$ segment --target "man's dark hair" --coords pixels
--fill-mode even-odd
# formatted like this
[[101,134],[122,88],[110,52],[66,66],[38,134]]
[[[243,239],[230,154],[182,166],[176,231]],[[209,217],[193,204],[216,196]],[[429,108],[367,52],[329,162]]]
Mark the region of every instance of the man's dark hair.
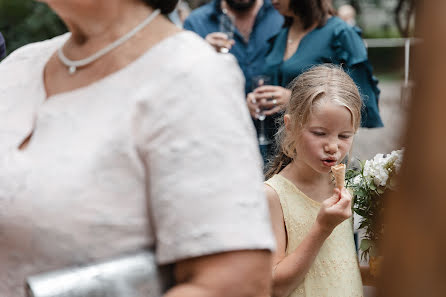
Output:
[[178,0],[142,0],[150,6],[155,9],[160,9],[162,14],[167,14],[173,11],[175,8],[178,2]]
[[[325,23],[329,15],[335,15],[335,11],[331,3],[331,0],[290,0],[289,8],[296,15],[301,19],[304,29],[308,29],[315,23],[322,27]],[[287,17],[285,22],[285,26],[290,26],[292,22],[292,18]]]

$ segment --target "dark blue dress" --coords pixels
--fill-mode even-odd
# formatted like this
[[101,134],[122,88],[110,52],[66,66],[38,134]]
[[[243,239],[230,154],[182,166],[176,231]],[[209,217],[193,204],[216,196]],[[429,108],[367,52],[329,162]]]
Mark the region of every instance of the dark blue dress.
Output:
[[[338,17],[330,17],[324,26],[314,29],[304,36],[295,54],[285,61],[283,61],[287,43],[288,28],[283,28],[271,41],[271,48],[266,58],[264,73],[272,77],[272,84],[287,87],[290,82],[306,70],[315,65],[325,63],[332,63],[338,65],[342,65],[344,69],[354,80],[358,87],[365,106],[362,112],[362,117],[361,126],[369,128],[382,127],[383,125],[378,108],[378,101],[380,91],[377,86],[378,80],[373,76],[371,66],[368,61],[367,52],[363,41],[358,31],[348,25]],[[267,136],[273,138],[277,128],[274,122],[280,115],[276,114],[267,118],[265,123]]]

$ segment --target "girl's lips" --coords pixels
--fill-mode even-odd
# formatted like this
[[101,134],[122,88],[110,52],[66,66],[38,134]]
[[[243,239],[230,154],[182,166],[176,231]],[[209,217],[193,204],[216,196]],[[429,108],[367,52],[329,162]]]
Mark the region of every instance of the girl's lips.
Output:
[[327,160],[322,160],[322,162],[324,165],[325,166],[330,167],[336,165],[336,160],[331,160],[325,159]]

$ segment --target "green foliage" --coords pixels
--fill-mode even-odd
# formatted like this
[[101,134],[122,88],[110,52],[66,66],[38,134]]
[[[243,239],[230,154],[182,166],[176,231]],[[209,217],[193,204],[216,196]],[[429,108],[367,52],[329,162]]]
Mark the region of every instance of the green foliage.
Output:
[[43,40],[59,35],[66,32],[66,27],[56,14],[49,9],[47,5],[31,0],[0,0],[0,31],[4,36],[6,43],[8,53],[26,44]]
[[[382,196],[385,188],[376,185],[371,181],[364,177],[364,164],[362,161],[360,169],[351,169],[347,171],[346,176],[347,188],[351,189],[353,196],[353,201],[352,205],[353,211],[362,217],[359,228],[365,230],[364,240],[363,238],[360,244],[361,256],[363,259],[369,256],[376,256],[379,254],[377,246],[377,242],[382,238],[384,227],[382,223],[382,211],[384,207],[384,200]],[[353,182],[353,179],[357,176],[361,176],[360,182]]]

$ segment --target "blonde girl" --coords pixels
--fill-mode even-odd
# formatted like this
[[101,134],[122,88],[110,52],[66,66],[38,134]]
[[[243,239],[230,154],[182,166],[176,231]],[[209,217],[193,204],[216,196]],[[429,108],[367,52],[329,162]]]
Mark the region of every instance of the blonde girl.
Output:
[[353,238],[351,215],[351,196],[345,188],[336,190],[331,173],[331,166],[339,164],[351,149],[353,138],[360,124],[361,100],[357,87],[350,77],[339,66],[321,65],[310,69],[291,83],[291,98],[283,118],[284,124],[278,132],[278,152],[269,169],[265,186],[270,208],[278,248],[273,260],[273,296],[350,297],[362,296],[363,288]]

